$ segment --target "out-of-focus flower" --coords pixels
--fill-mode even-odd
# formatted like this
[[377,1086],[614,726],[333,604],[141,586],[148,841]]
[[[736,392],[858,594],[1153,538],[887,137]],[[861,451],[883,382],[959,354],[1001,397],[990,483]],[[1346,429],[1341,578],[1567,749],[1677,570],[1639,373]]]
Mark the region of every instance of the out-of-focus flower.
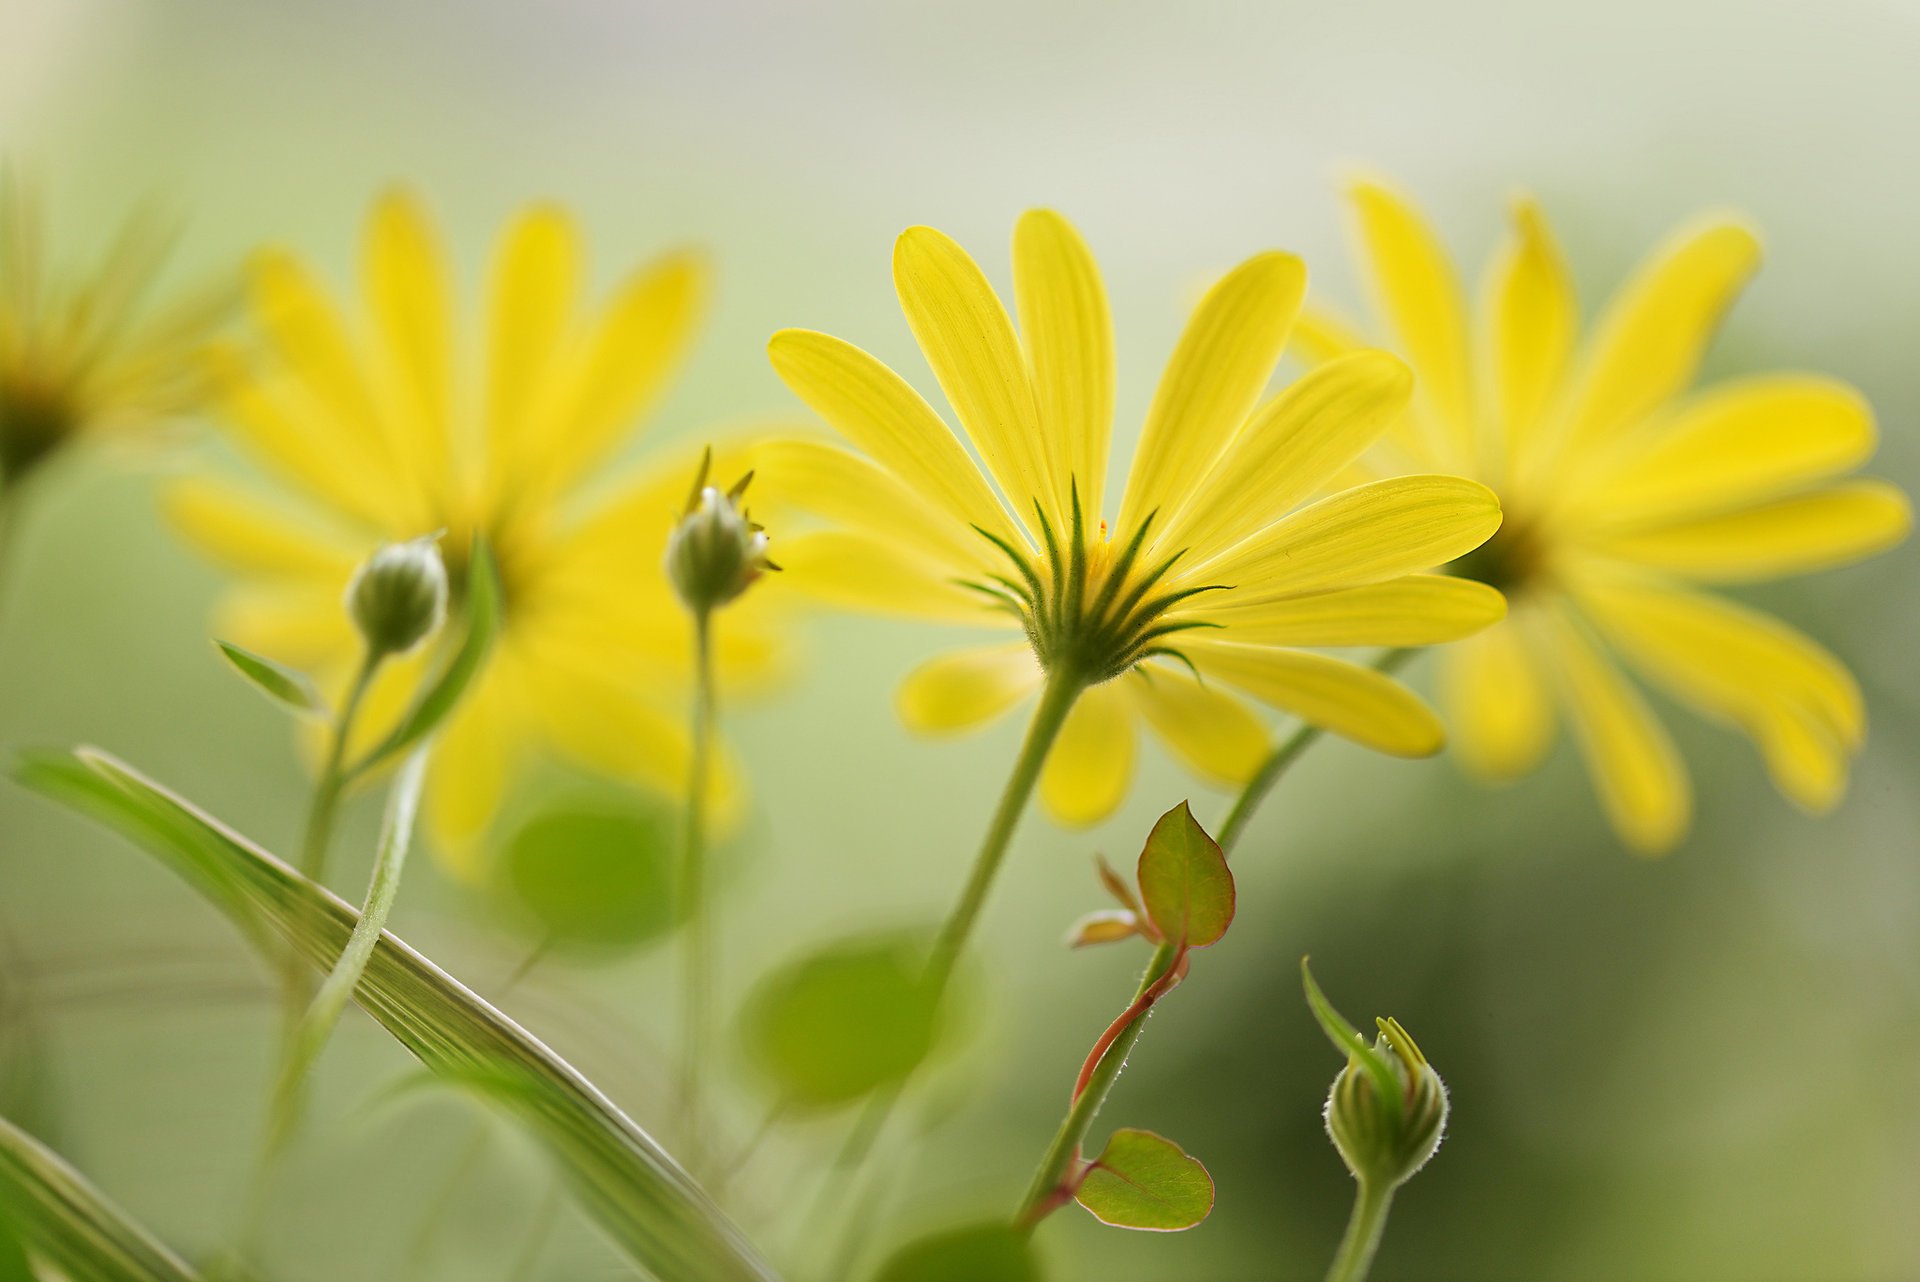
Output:
[[[1506,780],[1531,771],[1552,744],[1559,710],[1567,716],[1614,829],[1638,852],[1661,853],[1685,835],[1692,806],[1686,769],[1664,729],[1614,661],[1619,658],[1677,700],[1752,737],[1780,791],[1809,812],[1836,805],[1865,730],[1861,694],[1838,659],[1797,630],[1699,586],[1755,582],[1847,564],[1895,545],[1911,526],[1909,501],[1890,483],[1849,476],[1875,449],[1874,416],[1859,392],[1830,378],[1794,372],[1747,376],[1688,391],[1722,316],[1761,259],[1757,235],[1739,218],[1709,214],[1680,229],[1647,258],[1583,339],[1573,283],[1543,213],[1530,199],[1515,203],[1511,236],[1487,269],[1482,315],[1473,318],[1447,254],[1418,212],[1389,186],[1366,179],[1350,189],[1364,264],[1374,287],[1382,330],[1417,373],[1414,403],[1369,459],[1376,474],[1438,468],[1480,478],[1500,493],[1507,517],[1499,535],[1453,569],[1502,589],[1513,606],[1508,620],[1442,655],[1442,696],[1463,762],[1477,774]],[[1363,342],[1342,322],[1314,316],[1304,324],[1303,347],[1332,360]]]
[[82,279],[62,279],[48,259],[41,200],[23,181],[10,174],[0,179],[0,489],[11,490],[77,440],[121,437],[160,426],[202,407],[210,387],[203,348],[232,307],[238,292],[228,280],[200,289],[166,307],[150,308],[147,301],[174,238],[169,224],[150,213],[132,217],[98,265]]
[[1036,210],[1019,220],[1013,244],[1018,331],[976,263],[943,233],[917,226],[898,238],[893,273],[906,318],[982,463],[903,379],[864,351],[826,334],[788,329],[771,340],[771,361],[788,386],[862,452],[794,441],[761,456],[767,476],[840,528],[782,539],[782,559],[795,584],[845,606],[1012,629],[1020,640],[939,657],[911,674],[898,696],[902,716],[914,730],[945,733],[978,725],[1008,710],[1047,677],[1084,686],[1039,783],[1048,810],[1065,823],[1094,823],[1120,803],[1129,781],[1138,721],[1144,719],[1188,766],[1223,783],[1244,782],[1269,751],[1263,722],[1229,686],[1383,752],[1423,756],[1440,748],[1442,728],[1423,702],[1379,671],[1293,646],[1419,645],[1458,638],[1501,617],[1498,594],[1466,580],[1416,573],[1477,547],[1499,524],[1498,502],[1482,485],[1446,476],[1409,476],[1376,482],[1300,507],[1367,447],[1405,405],[1410,379],[1401,363],[1378,353],[1356,353],[1267,399],[1264,392],[1296,317],[1306,273],[1292,255],[1261,253],[1229,273],[1200,303],[1159,385],[1111,529],[1104,519],[1115,360],[1104,288],[1092,256],[1060,215]]
[[[551,205],[525,209],[506,228],[493,262],[481,345],[460,343],[456,298],[436,233],[415,199],[391,193],[373,207],[363,257],[364,318],[347,317],[294,256],[263,251],[252,269],[252,311],[265,351],[257,362],[234,358],[222,372],[221,405],[233,439],[286,485],[271,499],[219,480],[187,479],[169,493],[170,517],[191,542],[241,577],[219,620],[223,636],[346,684],[360,646],[341,596],[369,541],[403,540],[440,530],[457,610],[474,533],[484,534],[499,564],[504,624],[483,672],[443,731],[428,781],[427,814],[440,845],[462,871],[511,783],[545,746],[592,769],[667,792],[683,787],[688,751],[684,712],[693,670],[690,643],[661,556],[698,457],[678,450],[602,488],[593,482],[678,367],[698,321],[706,274],[694,257],[674,253],[640,269],[590,313],[582,296],[583,248],[573,219]],[[717,647],[721,681],[745,685],[772,675],[783,652],[763,603],[742,601]],[[381,733],[417,682],[426,652],[385,664],[359,723],[368,737]],[[718,465],[744,470],[744,454],[722,451]]]

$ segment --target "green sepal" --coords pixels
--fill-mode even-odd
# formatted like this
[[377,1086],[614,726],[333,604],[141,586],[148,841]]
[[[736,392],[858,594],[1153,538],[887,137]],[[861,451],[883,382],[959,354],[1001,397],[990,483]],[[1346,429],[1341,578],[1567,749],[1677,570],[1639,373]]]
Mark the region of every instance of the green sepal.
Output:
[[216,639],[215,644],[221,655],[235,671],[273,701],[301,715],[325,718],[330,715],[326,702],[306,674],[225,640]]

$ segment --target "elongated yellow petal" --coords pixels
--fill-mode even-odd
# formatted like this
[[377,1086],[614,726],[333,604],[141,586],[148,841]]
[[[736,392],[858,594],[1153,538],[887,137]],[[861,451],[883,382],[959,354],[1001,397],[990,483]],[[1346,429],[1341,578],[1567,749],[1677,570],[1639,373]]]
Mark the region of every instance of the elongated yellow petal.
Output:
[[451,432],[451,359],[452,329],[450,289],[437,238],[424,210],[414,198],[399,192],[387,194],[375,205],[367,235],[362,281],[378,342],[376,365],[380,375],[392,445],[411,473],[428,479],[428,484],[444,486],[454,480]]
[[1258,411],[1186,503],[1163,515],[1162,541],[1166,546],[1189,549],[1188,555],[1201,562],[1214,557],[1271,524],[1313,494],[1367,449],[1405,408],[1412,389],[1412,375],[1400,361],[1382,352],[1361,351],[1318,366]]
[[1189,497],[1254,409],[1276,365],[1299,310],[1307,275],[1298,257],[1269,251],[1241,263],[1210,289],[1190,319],[1158,386],[1130,469],[1117,529],[1126,538],[1152,510],[1176,506]]
[[340,531],[326,529],[289,514],[284,503],[270,503],[248,492],[208,478],[188,477],[169,486],[162,497],[165,514],[174,527],[204,555],[245,574],[321,581],[336,588],[343,586],[368,548],[357,545]]
[[1720,384],[1675,410],[1672,418],[1647,434],[1644,448],[1623,452],[1613,466],[1597,469],[1568,496],[1569,509],[1584,523],[1628,528],[1673,518],[1721,513],[1734,506],[1776,497],[1846,472],[1864,462],[1874,451],[1877,435],[1871,408],[1857,391],[1837,381],[1811,375],[1789,374],[1741,378]]
[[907,729],[924,735],[945,735],[974,729],[1000,716],[1039,686],[1043,675],[1029,643],[1022,642],[974,648],[941,655],[916,667],[897,691],[896,708]]
[[1637,854],[1664,854],[1684,835],[1690,818],[1691,790],[1685,767],[1670,738],[1641,697],[1608,659],[1598,652],[1572,620],[1556,613],[1549,623],[1555,671],[1572,726],[1603,806],[1616,832]]
[[1143,665],[1117,681],[1171,753],[1188,768],[1213,782],[1230,786],[1242,785],[1260,768],[1271,748],[1271,739],[1260,718],[1246,702],[1219,686],[1201,683],[1189,673],[1170,664],[1156,662]]
[[1224,583],[1233,587],[1222,599],[1245,604],[1381,581],[1449,562],[1480,545],[1500,526],[1499,499],[1484,486],[1457,477],[1410,476],[1374,482],[1332,495],[1274,524],[1219,558],[1184,573],[1183,580]]
[[1132,773],[1136,751],[1136,733],[1128,698],[1116,680],[1083,692],[1066,721],[1048,757],[1039,784],[1040,799],[1050,815],[1065,826],[1092,826],[1112,813],[1124,798]]
[[623,284],[609,301],[584,352],[573,389],[551,430],[553,440],[540,443],[552,453],[546,473],[555,488],[572,484],[627,437],[682,364],[704,312],[709,271],[699,255],[681,251],[656,259]]
[[1518,459],[1544,427],[1552,402],[1562,386],[1578,334],[1579,316],[1574,284],[1563,254],[1537,201],[1522,197],[1512,208],[1513,231],[1490,265],[1485,290],[1493,395],[1493,412],[1504,446],[1503,467]]
[[1883,481],[1866,479],[1829,486],[1813,492],[1722,515],[1684,521],[1598,539],[1590,545],[1595,552],[1703,580],[1733,582],[1770,579],[1848,564],[1895,546],[1905,538],[1912,525],[1911,504],[1898,488]]
[[1824,648],[1777,619],[1716,596],[1623,576],[1588,573],[1573,581],[1580,600],[1609,638],[1628,658],[1683,701],[1751,727],[1761,721],[1766,710],[1784,710],[1827,726],[1840,748],[1856,748],[1864,737],[1865,713],[1859,687],[1843,664]]
[[496,251],[488,304],[487,395],[487,436],[491,467],[497,476],[524,479],[528,450],[538,445],[536,419],[552,411],[557,358],[567,337],[578,298],[582,265],[579,233],[572,217],[557,206],[539,204],[521,213],[507,228]]
[[1522,623],[1517,620],[1490,628],[1442,651],[1439,658],[1439,698],[1450,728],[1453,747],[1469,770],[1485,778],[1508,781],[1532,771],[1540,762],[1553,742],[1555,719],[1551,693],[1539,663],[1529,647]]
[[1657,249],[1620,291],[1600,318],[1575,383],[1569,411],[1566,444],[1576,450],[1621,437],[1689,384],[1726,310],[1759,264],[1761,251],[1757,234],[1743,223],[1724,217],[1710,217],[1684,228]]
[[898,375],[861,349],[832,336],[791,328],[774,334],[767,347],[774,369],[791,390],[840,433],[909,488],[967,528],[977,526],[1010,543],[1017,537],[1005,512],[969,456],[931,407]]
[[1445,734],[1439,719],[1424,701],[1393,679],[1373,669],[1326,655],[1277,647],[1246,645],[1187,634],[1180,646],[1204,675],[1234,686],[1309,723],[1379,751],[1398,756],[1417,757],[1435,754],[1444,744]]
[[1110,316],[1105,290],[1095,261],[1071,223],[1051,210],[1025,212],[1016,226],[1013,244],[1015,295],[1022,341],[1028,358],[1057,510],[1066,511],[1071,489],[1076,488],[1089,524],[1102,512],[1114,399],[1114,358]]
[[1204,597],[1196,600],[1196,613],[1223,626],[1225,639],[1258,644],[1331,647],[1428,645],[1460,640],[1499,622],[1506,615],[1506,601],[1498,591],[1480,582],[1447,575],[1412,574],[1365,586],[1339,589],[1249,606],[1236,606],[1230,594],[1219,607],[1209,605]]
[[929,227],[913,227],[896,240],[893,264],[895,286],[902,308],[927,361],[981,458],[1020,519],[1031,524],[1036,500],[1045,507],[1057,531],[1066,512],[1054,499],[1065,487],[1055,485],[1032,385],[1010,318],[977,264],[952,239]]
[[1759,745],[1770,776],[1781,793],[1803,810],[1816,816],[1831,812],[1843,798],[1848,784],[1850,751],[1836,740],[1829,729],[1816,719],[1781,710],[1765,710],[1750,730]]
[[1472,392],[1467,311],[1462,287],[1446,251],[1420,212],[1404,197],[1380,181],[1364,179],[1352,184],[1348,192],[1354,207],[1363,258],[1382,317],[1397,347],[1415,371],[1420,416],[1429,423],[1429,445],[1443,465],[1465,468],[1472,464],[1475,414]]
[[752,498],[800,508],[824,518],[837,527],[859,530],[881,540],[897,539],[949,569],[952,574],[972,577],[984,566],[1010,571],[1006,558],[975,533],[959,526],[944,513],[929,507],[886,470],[865,458],[823,440],[787,436],[756,442],[751,449],[756,476]]
[[1318,364],[1368,348],[1369,344],[1359,327],[1346,317],[1315,300],[1304,305],[1298,316],[1291,336],[1290,357],[1310,364]]
[[845,608],[974,625],[1014,624],[1012,616],[994,611],[987,599],[958,585],[951,570],[898,544],[855,531],[825,530],[803,534],[780,543],[779,562],[785,571],[781,586]]

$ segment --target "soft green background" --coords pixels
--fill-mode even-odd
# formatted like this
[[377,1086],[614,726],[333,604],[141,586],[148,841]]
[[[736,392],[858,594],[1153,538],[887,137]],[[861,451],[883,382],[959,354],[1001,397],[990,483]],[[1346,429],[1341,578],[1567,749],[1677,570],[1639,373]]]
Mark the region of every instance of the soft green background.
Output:
[[[188,265],[221,264],[263,239],[292,242],[344,279],[370,196],[396,178],[428,193],[470,270],[509,209],[543,195],[579,210],[605,277],[671,242],[708,245],[721,271],[717,312],[659,435],[791,408],[759,351],[772,328],[800,323],[844,334],[919,371],[886,278],[890,237],[910,222],[943,226],[1001,275],[1012,218],[1035,202],[1068,211],[1102,257],[1117,314],[1123,436],[1137,420],[1195,282],[1258,247],[1305,253],[1325,293],[1354,297],[1331,178],[1341,161],[1369,160],[1418,191],[1455,247],[1477,262],[1516,183],[1539,190],[1562,227],[1590,304],[1666,226],[1704,205],[1738,205],[1768,232],[1770,263],[1715,349],[1714,368],[1815,367],[1858,382],[1883,418],[1882,473],[1916,489],[1920,267],[1916,8],[1894,3],[1359,4],[747,3],[10,0],[0,10],[0,151],[32,159],[51,182],[67,244],[93,245],[125,204],[158,191],[192,212]],[[1743,740],[1675,716],[1702,798],[1695,835],[1667,862],[1634,862],[1605,833],[1570,752],[1517,789],[1481,792],[1444,760],[1411,765],[1328,744],[1290,779],[1243,848],[1237,929],[1155,1019],[1103,1122],[1164,1130],[1210,1164],[1221,1191],[1213,1219],[1190,1235],[1124,1235],[1069,1209],[1041,1234],[1060,1279],[1314,1278],[1336,1239],[1350,1189],[1318,1126],[1334,1061],[1300,1001],[1294,965],[1304,950],[1347,1012],[1398,1014],[1454,1087],[1455,1133],[1397,1210],[1378,1278],[1862,1282],[1920,1277],[1920,905],[1916,547],[1863,567],[1754,594],[1845,656],[1865,684],[1874,728],[1845,807],[1814,823],[1775,797]],[[181,1248],[209,1251],[233,1223],[266,1075],[267,991],[231,933],[181,887],[114,842],[10,788],[0,791],[0,1100]],[[290,740],[270,708],[220,671],[204,638],[216,577],[170,541],[153,516],[152,472],[208,466],[210,447],[143,459],[90,457],[46,478],[0,624],[0,744],[101,742],[284,847],[303,787]],[[910,743],[889,712],[896,678],[949,638],[905,625],[833,618],[808,629],[805,677],[783,697],[730,717],[759,794],[758,834],[734,878],[724,942],[730,992],[807,939],[935,914],[956,885],[1017,736],[1012,723],[960,743]],[[976,1049],[935,1095],[938,1128],[868,1214],[885,1237],[1009,1203],[1049,1134],[1084,1048],[1125,999],[1137,956],[1060,950],[1065,922],[1096,904],[1088,852],[1130,857],[1152,818],[1194,786],[1151,753],[1125,811],[1090,835],[1029,823],[985,922]],[[409,1063],[355,1018],[325,1065],[325,1137],[306,1145],[275,1204],[273,1278],[506,1279],[548,1192],[521,1141],[442,1094],[386,1095]],[[509,1005],[646,1121],[660,1117],[672,967],[658,953],[606,970],[540,969]],[[818,1277],[826,1228],[807,1219],[813,1172],[837,1129],[785,1131],[738,1190],[741,1213],[798,1278]],[[397,928],[488,993],[522,947],[423,863],[403,893]],[[582,1221],[563,1218],[534,1275],[573,1279],[622,1275]],[[420,1249],[418,1226],[458,1165],[441,1232]],[[744,1078],[732,1104],[743,1133],[758,1106]],[[1197,790],[1196,812],[1216,822],[1224,799]]]

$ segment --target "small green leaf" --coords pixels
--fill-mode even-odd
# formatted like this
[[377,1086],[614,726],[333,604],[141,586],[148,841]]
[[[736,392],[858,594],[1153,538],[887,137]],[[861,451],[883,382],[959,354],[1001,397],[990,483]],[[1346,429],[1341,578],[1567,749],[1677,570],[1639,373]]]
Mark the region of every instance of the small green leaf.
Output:
[[33,1279],[33,1271],[11,1272],[23,1265],[22,1245],[69,1282],[196,1282],[197,1274],[59,1157],[6,1120],[0,1118],[0,1215],[18,1242],[12,1252],[0,1247],[0,1279]]
[[781,967],[760,982],[743,1015],[743,1034],[749,1053],[785,1100],[802,1108],[829,1108],[855,1101],[879,1087],[902,1080],[926,1058],[936,1043],[940,1021],[936,995],[924,981],[925,949],[917,939],[893,934],[836,941]]
[[544,943],[567,951],[608,954],[636,948],[666,934],[676,922],[674,855],[680,836],[678,816],[669,809],[623,795],[577,793],[549,802],[515,827],[499,852],[496,887],[511,909],[525,919]]
[[1222,850],[1195,820],[1184,801],[1161,817],[1150,834],[1138,862],[1137,876],[1147,914],[1165,938],[1179,947],[1205,947],[1217,941],[1227,931],[1235,911],[1235,885]]
[[1203,1165],[1173,1142],[1148,1130],[1126,1129],[1115,1132],[1082,1180],[1075,1199],[1101,1222],[1120,1228],[1169,1232],[1190,1229],[1206,1219],[1214,1203],[1214,1183]]
[[1039,1282],[1043,1275],[1029,1234],[998,1221],[928,1235],[904,1246],[889,1259],[875,1278],[875,1282]]
[[224,640],[216,640],[215,644],[230,666],[269,698],[301,714],[325,717],[328,713],[326,704],[309,678],[303,673]]
[[1373,1082],[1377,1093],[1394,1115],[1398,1114],[1402,1084],[1386,1060],[1330,1003],[1311,974],[1308,958],[1303,956],[1301,964],[1303,983],[1311,1010],[1336,1049],[1361,1065]]
[[458,650],[415,700],[390,734],[350,768],[354,776],[376,768],[409,748],[435,730],[455,706],[480,669],[500,628],[501,618],[501,588],[496,564],[486,541],[476,536],[467,581],[466,630]]

